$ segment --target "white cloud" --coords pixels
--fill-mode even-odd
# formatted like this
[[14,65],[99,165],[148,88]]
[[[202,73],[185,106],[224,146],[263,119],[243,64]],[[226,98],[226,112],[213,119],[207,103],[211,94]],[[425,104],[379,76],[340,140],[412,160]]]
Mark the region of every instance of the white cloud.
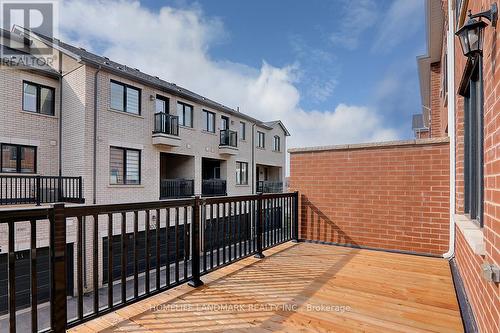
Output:
[[423,13],[424,0],[394,0],[384,17],[384,21],[379,26],[377,36],[373,44],[372,50],[378,52],[386,52],[395,47],[404,40],[415,33],[420,28],[422,17],[419,13]]
[[[234,108],[239,106],[242,111],[264,121],[281,119],[292,133],[288,147],[395,139],[399,136],[396,131],[385,126],[382,116],[376,110],[361,106],[338,105],[331,110],[317,111],[307,111],[300,108],[299,103],[301,96],[295,85],[300,68],[296,63],[281,68],[275,67],[263,60],[260,68],[249,67],[243,64],[212,59],[208,51],[210,46],[226,36],[221,20],[207,18],[199,7],[180,9],[164,7],[157,13],[143,7],[136,1],[93,1],[75,0],[64,2],[61,9],[61,38],[87,46],[98,45],[100,53],[112,59],[182,86]],[[334,83],[330,86],[318,87],[318,97],[331,93]]]
[[338,30],[331,34],[330,38],[333,43],[344,47],[350,50],[355,50],[358,46],[360,37],[362,33],[374,25],[376,22],[378,15],[376,2],[373,0],[345,0],[341,10],[341,15],[342,17],[337,23],[339,27]]

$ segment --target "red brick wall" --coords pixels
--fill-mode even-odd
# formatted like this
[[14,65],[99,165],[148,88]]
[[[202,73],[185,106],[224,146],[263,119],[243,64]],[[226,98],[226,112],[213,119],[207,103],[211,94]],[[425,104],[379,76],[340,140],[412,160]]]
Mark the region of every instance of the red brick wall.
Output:
[[446,139],[425,139],[416,144],[379,146],[355,149],[337,149],[321,151],[291,151],[290,189],[299,191],[301,196],[301,218],[300,237],[306,239],[349,244],[375,248],[399,250],[438,255],[445,253],[448,249],[449,225],[449,145]]
[[[500,332],[500,284],[486,282],[481,275],[481,266],[484,262],[493,263],[500,266],[500,80],[500,70],[497,63],[500,58],[500,33],[489,24],[485,31],[483,58],[484,95],[484,189],[485,193],[484,210],[484,226],[483,230],[486,252],[484,256],[474,255],[459,229],[457,229],[456,246],[456,256],[457,262],[475,318],[481,332]],[[463,98],[455,95],[456,101],[456,166],[456,177],[457,213],[463,213],[464,208],[463,165],[463,115],[464,117]],[[458,39],[456,37],[455,60],[455,81],[457,85],[461,80],[467,59],[463,56]],[[489,9],[493,1],[487,0],[468,0],[468,8],[474,13]]]

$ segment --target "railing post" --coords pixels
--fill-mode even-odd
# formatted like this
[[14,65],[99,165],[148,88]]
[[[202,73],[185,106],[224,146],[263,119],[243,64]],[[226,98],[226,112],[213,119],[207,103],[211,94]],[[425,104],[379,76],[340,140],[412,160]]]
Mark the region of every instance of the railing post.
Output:
[[83,178],[84,177],[80,176],[78,178],[79,187],[79,191],[78,192],[79,198],[78,198],[81,203],[83,199]]
[[39,206],[40,206],[41,202],[41,180],[40,176],[36,176],[36,205]]
[[60,176],[58,176],[58,192],[57,190],[58,196],[57,201],[59,202],[63,202],[62,189],[62,183],[63,185],[62,177]]
[[253,256],[256,258],[264,258],[262,243],[263,231],[262,225],[264,221],[263,215],[262,202],[262,193],[258,193],[257,196],[257,208],[256,217],[257,249],[256,248],[257,253]]
[[200,197],[196,196],[194,199],[194,205],[193,205],[191,234],[192,254],[191,267],[192,277],[188,284],[192,287],[198,287],[204,284],[203,283],[200,278]]
[[292,242],[296,242],[295,243],[299,241],[299,223],[298,219],[299,215],[298,211],[299,209],[299,192],[295,190],[294,195],[294,201],[293,199],[294,204],[293,208],[292,227],[293,232],[292,237]]
[[51,307],[51,324],[53,333],[62,333],[66,331],[67,317],[67,295],[66,291],[67,287],[66,274],[66,237],[65,208],[64,203],[58,203],[53,205],[51,220],[50,247],[51,247],[51,274],[52,278]]

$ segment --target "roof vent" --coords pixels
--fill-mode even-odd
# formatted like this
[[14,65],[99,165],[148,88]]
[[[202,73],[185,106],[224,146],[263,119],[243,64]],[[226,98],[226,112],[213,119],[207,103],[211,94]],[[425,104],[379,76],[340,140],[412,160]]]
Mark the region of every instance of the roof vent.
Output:
[[82,47],[79,48],[79,49],[86,52],[86,49]]
[[156,79],[161,79],[157,76],[155,76]]
[[107,57],[102,57],[106,60],[109,60],[109,58]]
[[134,68],[134,70],[140,72],[140,70],[136,68]]

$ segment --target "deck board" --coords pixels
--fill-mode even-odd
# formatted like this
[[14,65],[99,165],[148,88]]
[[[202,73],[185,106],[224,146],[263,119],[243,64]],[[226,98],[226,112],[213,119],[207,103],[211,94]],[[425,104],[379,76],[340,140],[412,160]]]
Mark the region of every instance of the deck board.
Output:
[[185,284],[71,329],[75,333],[102,332],[133,332],[137,333],[184,332],[367,332],[464,332],[448,262],[443,259],[307,243],[286,243],[265,252],[266,259],[247,258],[203,276],[204,286],[194,290]]

